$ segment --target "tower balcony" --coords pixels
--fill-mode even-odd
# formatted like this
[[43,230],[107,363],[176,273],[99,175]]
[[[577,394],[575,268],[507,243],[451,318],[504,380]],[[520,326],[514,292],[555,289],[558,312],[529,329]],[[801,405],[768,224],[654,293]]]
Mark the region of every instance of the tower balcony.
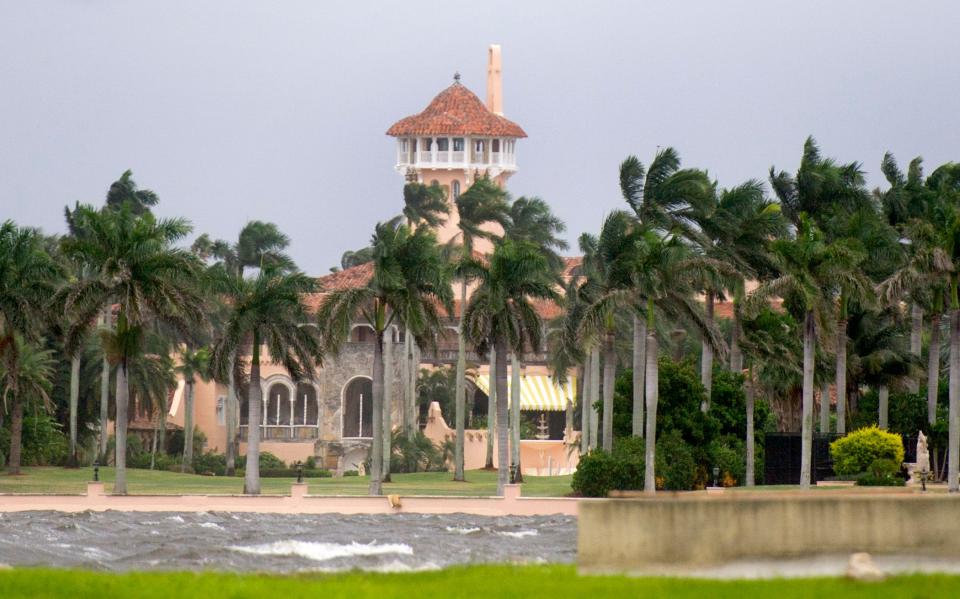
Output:
[[517,171],[515,148],[516,139],[484,138],[399,138],[397,144],[397,157],[396,170],[401,171],[412,168],[448,169],[467,170],[480,169],[484,170],[495,169],[502,171]]

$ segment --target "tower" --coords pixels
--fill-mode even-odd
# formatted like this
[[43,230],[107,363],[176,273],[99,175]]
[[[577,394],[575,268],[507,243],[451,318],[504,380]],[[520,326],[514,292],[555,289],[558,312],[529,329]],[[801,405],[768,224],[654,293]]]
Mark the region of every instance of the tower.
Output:
[[[454,83],[438,94],[422,112],[402,119],[388,128],[387,135],[396,138],[397,161],[395,169],[410,180],[428,184],[435,182],[445,189],[448,199],[452,202],[480,176],[487,176],[502,186],[517,169],[516,156],[516,141],[527,136],[520,126],[502,116],[501,54],[499,45],[491,45],[488,52],[487,103],[483,103],[475,94],[460,83],[459,73],[454,75]],[[438,231],[438,238],[441,243],[455,236],[457,217],[453,209],[450,220]]]

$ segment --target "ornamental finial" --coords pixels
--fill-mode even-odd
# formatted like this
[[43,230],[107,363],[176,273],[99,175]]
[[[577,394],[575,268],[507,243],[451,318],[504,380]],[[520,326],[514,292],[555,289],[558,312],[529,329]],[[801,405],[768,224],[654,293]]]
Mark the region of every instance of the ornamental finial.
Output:
[[455,83],[459,83],[460,81],[461,76],[458,70],[457,72],[455,72],[453,77],[455,82]]

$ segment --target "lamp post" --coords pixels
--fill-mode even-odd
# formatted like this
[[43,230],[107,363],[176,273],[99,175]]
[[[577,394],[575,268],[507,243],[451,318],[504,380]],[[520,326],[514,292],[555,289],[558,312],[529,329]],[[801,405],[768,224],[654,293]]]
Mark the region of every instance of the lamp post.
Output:
[[99,462],[100,461],[96,460],[93,465],[93,482],[99,482]]
[[712,470],[713,476],[713,485],[714,487],[718,487],[718,479],[720,471],[719,467],[715,466],[714,466]]
[[303,467],[302,462],[298,460],[296,464],[297,472],[297,484],[303,484]]

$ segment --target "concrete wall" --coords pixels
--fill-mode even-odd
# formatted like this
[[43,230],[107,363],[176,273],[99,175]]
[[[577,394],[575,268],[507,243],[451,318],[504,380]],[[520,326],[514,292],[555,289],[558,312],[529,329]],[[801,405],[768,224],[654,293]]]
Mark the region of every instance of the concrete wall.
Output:
[[713,497],[660,497],[649,499],[618,499],[583,501],[579,507],[578,546],[578,566],[586,572],[662,572],[753,558],[769,559],[859,552],[960,556],[960,498],[940,494],[934,495],[851,492],[843,495],[832,493],[828,496],[767,494]]

